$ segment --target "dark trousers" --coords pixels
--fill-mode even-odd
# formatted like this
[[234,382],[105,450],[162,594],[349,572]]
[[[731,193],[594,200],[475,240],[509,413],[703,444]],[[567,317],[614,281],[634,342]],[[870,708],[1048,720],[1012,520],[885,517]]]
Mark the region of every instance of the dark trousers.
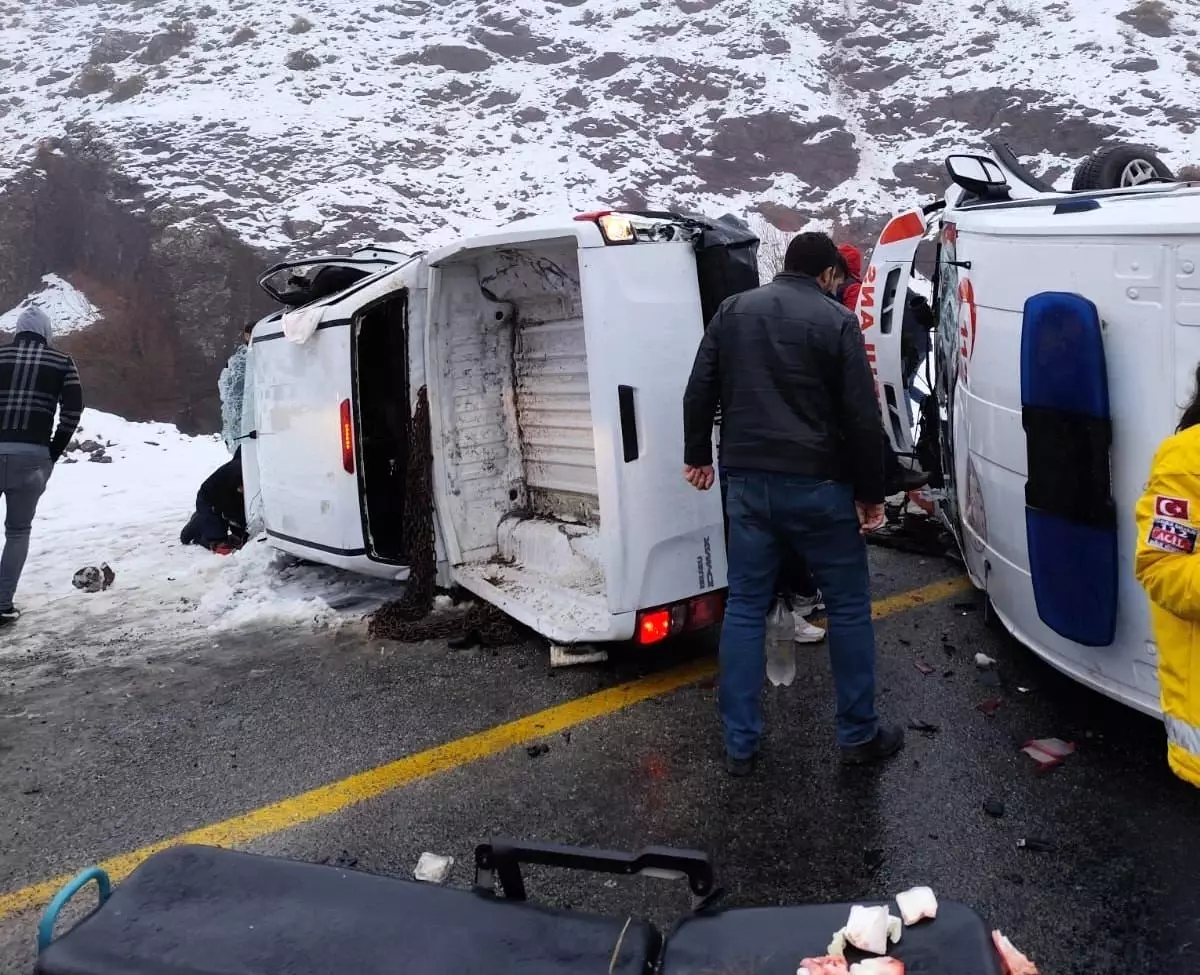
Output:
[[226,521],[202,497],[198,496],[195,511],[181,533],[180,540],[183,545],[197,544],[207,548],[230,541],[230,528]]
[[765,621],[786,549],[790,547],[800,552],[813,572],[827,606],[829,651],[836,694],[836,733],[839,744],[849,747],[870,741],[876,733],[875,690],[875,639],[872,621],[866,544],[861,534],[851,485],[777,473],[734,469],[728,473],[727,507],[730,526],[727,546],[729,594],[721,638],[719,698],[728,754],[739,759],[755,754],[762,729],[761,693],[765,675]]
[[[786,598],[793,597],[809,598],[816,594],[818,587],[803,557],[792,546],[787,546],[784,551],[775,587],[775,594]],[[727,504],[728,494],[728,484],[726,475],[722,469],[720,476],[726,547],[728,552],[730,522]]]

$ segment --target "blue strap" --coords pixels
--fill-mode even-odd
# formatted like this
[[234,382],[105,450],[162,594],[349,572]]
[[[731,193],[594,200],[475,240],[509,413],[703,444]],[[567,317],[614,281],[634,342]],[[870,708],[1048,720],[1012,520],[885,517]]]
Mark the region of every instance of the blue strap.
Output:
[[97,883],[99,905],[104,905],[111,893],[111,884],[107,873],[99,867],[92,867],[82,871],[60,890],[44,911],[38,926],[37,949],[39,955],[53,941],[55,924],[61,911],[82,887],[93,880]]

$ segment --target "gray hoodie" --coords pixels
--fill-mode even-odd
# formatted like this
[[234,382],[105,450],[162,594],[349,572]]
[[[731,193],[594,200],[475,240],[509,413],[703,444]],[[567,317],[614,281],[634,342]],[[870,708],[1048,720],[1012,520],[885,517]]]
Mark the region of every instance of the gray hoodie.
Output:
[[50,346],[54,329],[53,328],[51,319],[41,308],[30,304],[23,309],[18,317],[15,328],[16,333],[28,332],[38,335]]

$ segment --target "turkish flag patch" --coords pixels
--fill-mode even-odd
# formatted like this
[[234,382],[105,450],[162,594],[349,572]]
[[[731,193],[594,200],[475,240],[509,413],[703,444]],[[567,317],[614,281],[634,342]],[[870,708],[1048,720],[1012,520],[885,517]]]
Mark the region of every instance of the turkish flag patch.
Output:
[[1194,554],[1200,532],[1191,526],[1167,519],[1158,518],[1153,521],[1147,540],[1148,545],[1173,554]]
[[1155,499],[1155,516],[1176,520],[1190,521],[1190,505],[1188,500],[1159,495]]

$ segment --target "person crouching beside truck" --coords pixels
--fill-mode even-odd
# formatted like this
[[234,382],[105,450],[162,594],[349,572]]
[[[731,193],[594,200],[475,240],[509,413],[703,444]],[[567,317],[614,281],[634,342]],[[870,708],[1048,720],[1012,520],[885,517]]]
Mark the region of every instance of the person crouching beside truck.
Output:
[[1135,559],[1135,575],[1150,599],[1157,654],[1162,709],[1168,742],[1168,765],[1176,775],[1195,786],[1200,786],[1200,671],[1195,664],[1200,658],[1200,555],[1197,551],[1200,534],[1200,368],[1196,369],[1197,393],[1182,415],[1177,432],[1160,445],[1152,463],[1149,482],[1135,509],[1139,534]]
[[197,495],[195,512],[182,530],[180,540],[183,545],[197,544],[217,554],[228,555],[246,543],[247,535],[240,446],[230,461],[215,470],[202,484]]

